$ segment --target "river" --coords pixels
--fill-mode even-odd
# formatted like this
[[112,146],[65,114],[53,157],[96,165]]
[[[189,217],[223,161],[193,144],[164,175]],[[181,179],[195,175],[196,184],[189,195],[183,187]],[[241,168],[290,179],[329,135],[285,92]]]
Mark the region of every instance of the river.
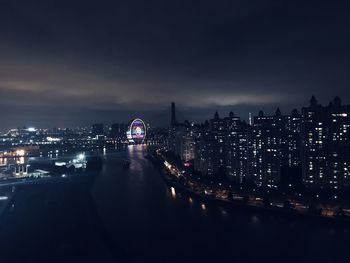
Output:
[[[216,204],[204,203],[198,199],[179,192],[167,186],[153,165],[145,158],[146,148],[141,146],[130,146],[125,150],[105,155],[103,168],[92,184],[66,183],[57,183],[21,186],[16,188],[13,196],[8,203],[0,212],[0,262],[162,262],[245,262],[249,261],[290,262],[310,261],[321,262],[349,262],[350,226],[338,225],[301,218],[266,214],[236,207],[222,207]],[[131,159],[130,170],[124,170],[122,165],[125,158]]]

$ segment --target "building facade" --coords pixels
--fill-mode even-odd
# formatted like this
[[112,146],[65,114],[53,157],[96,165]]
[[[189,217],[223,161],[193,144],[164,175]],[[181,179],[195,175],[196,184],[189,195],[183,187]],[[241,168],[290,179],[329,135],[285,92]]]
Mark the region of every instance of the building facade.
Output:
[[248,167],[248,126],[245,122],[241,121],[240,117],[235,116],[233,112],[230,112],[229,117],[225,118],[225,127],[226,131],[225,146],[226,167],[227,177],[232,181],[238,183],[242,183],[246,180]]
[[261,111],[247,124],[231,112],[228,117],[221,118],[217,112],[212,119],[200,125],[188,122],[178,123],[175,118],[175,104],[172,105],[172,118],[168,141],[168,148],[181,158],[184,162],[193,161],[194,169],[206,176],[219,178],[223,175],[233,182],[241,184],[246,182],[261,187],[277,188],[281,186],[292,187],[296,185],[303,185],[308,188],[341,189],[350,188],[350,137],[349,133],[350,125],[350,105],[342,105],[340,98],[336,97],[328,106],[319,105],[313,96],[309,106],[302,108],[301,114],[295,109],[288,115],[282,115],[279,109],[272,115],[266,115]]
[[269,116],[265,116],[261,110],[258,116],[254,117],[254,123],[250,128],[248,132],[248,164],[249,162],[248,171],[248,181],[252,182],[258,186],[264,186],[277,188],[281,175],[282,153],[282,146],[284,126],[284,119],[279,109],[277,109],[275,115]]
[[314,188],[333,189],[341,189],[348,188],[350,183],[349,179],[350,143],[349,131],[350,119],[350,107],[347,105],[341,105],[340,97],[336,97],[329,105],[325,107],[317,103],[316,97],[312,97],[309,106],[302,109],[301,143],[302,147],[301,155],[302,161],[302,166],[303,182],[306,187]]

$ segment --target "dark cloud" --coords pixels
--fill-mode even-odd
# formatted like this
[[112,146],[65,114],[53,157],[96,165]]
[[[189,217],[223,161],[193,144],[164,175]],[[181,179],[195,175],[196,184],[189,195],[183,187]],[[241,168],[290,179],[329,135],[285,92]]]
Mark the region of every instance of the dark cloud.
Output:
[[165,124],[168,117],[166,109],[170,101],[176,101],[185,118],[204,119],[215,109],[225,111],[231,108],[244,116],[261,108],[271,111],[278,105],[286,110],[306,104],[313,93],[325,104],[336,95],[342,96],[344,101],[349,103],[350,31],[349,5],[344,1],[232,1],[10,1],[2,0],[0,5],[0,108],[6,113],[1,127],[34,123],[42,126],[85,124],[99,119],[109,122],[123,120],[141,114],[156,124]]

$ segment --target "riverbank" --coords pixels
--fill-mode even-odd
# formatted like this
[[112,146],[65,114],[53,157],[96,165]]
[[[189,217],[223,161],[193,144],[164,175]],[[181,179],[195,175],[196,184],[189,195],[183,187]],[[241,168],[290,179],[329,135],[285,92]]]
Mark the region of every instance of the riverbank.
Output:
[[69,175],[55,176],[50,176],[37,178],[31,177],[9,178],[0,180],[0,187],[10,186],[27,185],[47,184],[50,183],[82,183],[86,182],[87,183],[91,183],[94,179],[96,175],[93,173],[89,173],[86,172],[82,173]]
[[337,214],[335,209],[325,208],[315,211],[311,209],[311,205],[307,204],[300,204],[288,199],[284,200],[273,200],[267,199],[257,196],[245,194],[239,194],[231,190],[214,188],[207,185],[200,184],[191,178],[186,178],[186,174],[180,171],[174,166],[169,163],[161,154],[157,153],[150,158],[159,169],[159,171],[166,184],[172,187],[178,191],[186,192],[186,193],[199,199],[204,202],[209,202],[229,207],[232,206],[239,207],[243,209],[258,211],[261,213],[277,214],[281,215],[302,217],[315,220],[319,220],[331,222],[350,223],[350,217],[345,213]]

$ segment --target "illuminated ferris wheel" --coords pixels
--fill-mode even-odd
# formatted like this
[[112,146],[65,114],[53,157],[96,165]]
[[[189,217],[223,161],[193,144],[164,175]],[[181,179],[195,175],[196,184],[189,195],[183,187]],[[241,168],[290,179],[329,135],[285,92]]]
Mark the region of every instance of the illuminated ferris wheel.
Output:
[[130,122],[130,124],[126,133],[127,137],[127,138],[130,143],[141,144],[144,142],[146,135],[146,126],[144,122],[141,119],[137,118]]

